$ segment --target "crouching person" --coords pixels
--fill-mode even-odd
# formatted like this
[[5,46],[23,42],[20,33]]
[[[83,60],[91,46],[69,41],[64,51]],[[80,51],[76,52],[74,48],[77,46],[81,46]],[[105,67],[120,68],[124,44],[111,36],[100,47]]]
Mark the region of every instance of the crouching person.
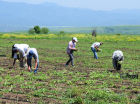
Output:
[[113,65],[114,69],[119,70],[120,70],[121,66],[122,65],[117,62],[120,62],[118,61],[123,62],[124,59],[122,51],[118,50],[117,50],[113,52],[112,61],[113,61]]
[[[20,54],[20,67],[22,67],[26,68],[27,66],[27,58],[26,57],[27,53],[30,48],[28,44],[14,44],[12,47],[12,58],[14,58],[13,66],[14,66],[17,58],[17,52],[21,53]],[[22,60],[25,59],[25,62]]]
[[97,53],[96,50],[100,51],[98,50],[100,50],[99,47],[99,46],[103,45],[103,42],[96,42],[92,44],[91,49],[92,50],[94,54],[94,58],[97,59],[98,59]]
[[34,73],[38,73],[37,72],[39,65],[39,59],[37,50],[34,48],[30,48],[30,49],[27,54],[27,60],[28,68],[29,72],[32,72],[32,68],[31,61],[33,56],[35,60],[35,66],[34,70],[35,68]]

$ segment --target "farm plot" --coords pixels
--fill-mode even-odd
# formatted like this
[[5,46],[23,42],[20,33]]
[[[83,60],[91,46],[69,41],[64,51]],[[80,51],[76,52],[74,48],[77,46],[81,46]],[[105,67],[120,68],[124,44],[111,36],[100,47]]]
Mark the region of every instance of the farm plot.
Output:
[[[51,40],[43,39],[39,40],[27,39],[19,39],[21,40],[15,39],[1,39],[0,42],[0,101],[2,104],[6,103],[13,104],[17,103],[24,104],[36,103],[39,104],[45,103],[52,104],[79,104],[106,103],[106,104],[110,103],[115,104],[120,103],[132,103],[130,104],[140,103],[140,83],[139,79],[124,79],[120,78],[120,73],[139,74],[140,72],[140,52],[139,54],[140,48],[137,41],[135,42],[113,42],[105,41],[103,46],[100,47],[103,51],[98,53],[99,60],[96,60],[93,58],[94,56],[90,48],[93,42],[92,41],[86,42],[82,40],[78,42],[76,47],[80,49],[80,51],[74,53],[74,62],[76,67],[74,68],[70,65],[66,67],[65,64],[69,58],[66,53],[66,49],[68,41],[64,40],[60,40],[50,39]],[[30,73],[27,69],[20,68],[18,63],[13,67],[12,65],[13,59],[11,59],[11,46],[15,43],[24,43],[29,44],[29,46],[37,49],[39,54],[39,58],[40,62],[38,72],[37,74]],[[122,67],[121,71],[114,71],[112,64],[112,55],[113,51],[118,50],[118,49],[123,51],[124,55],[124,62],[122,63]],[[34,67],[34,60],[32,60],[33,65]]]

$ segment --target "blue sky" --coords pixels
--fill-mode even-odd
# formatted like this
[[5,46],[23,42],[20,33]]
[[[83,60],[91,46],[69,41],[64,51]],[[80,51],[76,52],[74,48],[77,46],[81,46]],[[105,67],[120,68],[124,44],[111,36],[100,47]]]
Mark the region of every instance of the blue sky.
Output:
[[140,9],[140,0],[4,0],[2,1],[15,2],[22,2],[32,4],[38,4],[46,2],[55,3],[56,3],[63,6],[78,8],[78,7],[81,8],[88,8],[94,10],[105,10],[105,11],[117,9]]

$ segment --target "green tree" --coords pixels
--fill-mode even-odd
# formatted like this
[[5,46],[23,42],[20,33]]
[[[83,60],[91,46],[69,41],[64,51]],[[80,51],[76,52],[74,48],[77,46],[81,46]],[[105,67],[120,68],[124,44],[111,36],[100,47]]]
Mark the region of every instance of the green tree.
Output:
[[41,32],[41,28],[38,26],[34,26],[35,33],[40,34]]
[[47,34],[49,31],[49,29],[44,27],[42,29],[42,33]]
[[30,28],[28,31],[29,34],[34,34],[35,32],[34,28]]
[[122,34],[118,33],[115,35],[119,36]]
[[65,32],[64,31],[60,31],[60,34],[64,34]]

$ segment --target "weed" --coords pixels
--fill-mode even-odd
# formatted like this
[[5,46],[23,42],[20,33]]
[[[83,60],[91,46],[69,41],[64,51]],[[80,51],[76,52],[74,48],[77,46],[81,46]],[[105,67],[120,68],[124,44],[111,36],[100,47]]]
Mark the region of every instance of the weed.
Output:
[[76,97],[74,100],[73,104],[84,104],[84,100],[80,97]]

